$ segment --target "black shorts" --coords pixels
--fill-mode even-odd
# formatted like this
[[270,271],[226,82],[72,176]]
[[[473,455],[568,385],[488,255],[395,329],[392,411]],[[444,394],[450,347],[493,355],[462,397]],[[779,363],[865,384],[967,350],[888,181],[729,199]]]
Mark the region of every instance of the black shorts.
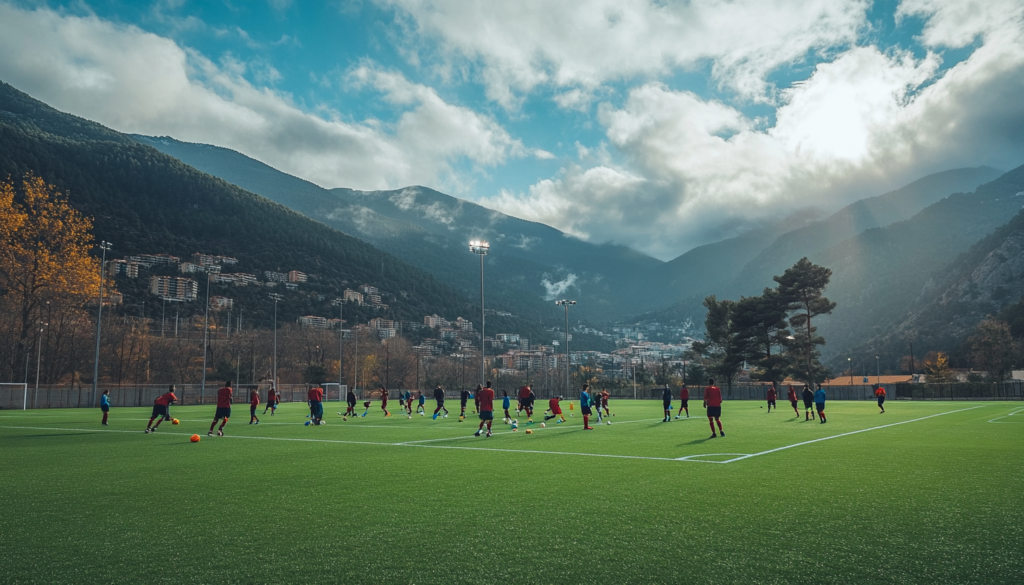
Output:
[[151,416],[151,418],[155,418],[159,416],[162,416],[166,418],[169,417],[167,405],[154,405]]
[[819,413],[823,412],[825,409],[825,403],[815,403],[816,408]]
[[884,402],[886,397],[882,396],[877,398],[877,403],[880,407]]
[[796,409],[798,405],[798,401],[796,400],[790,400],[791,404],[791,406],[795,409]]
[[712,407],[714,406],[707,406],[707,416],[710,418],[720,418],[721,414],[721,406]]
[[[665,410],[669,410],[671,407],[671,401],[664,401],[663,399],[663,409]],[[600,408],[600,407],[601,406],[597,407]]]
[[311,414],[316,418],[323,418],[323,406],[322,402],[316,401],[312,401],[310,406]]
[[774,400],[768,400],[768,405],[772,406],[776,406],[776,401]]
[[255,415],[255,413],[258,407],[258,405],[250,405],[250,409],[251,415]]
[[217,407],[215,414],[215,420],[229,418],[231,415],[231,407]]
[[435,400],[437,407],[443,407],[445,402],[446,401],[442,398],[443,399],[437,399]]
[[101,405],[100,407],[102,412],[109,412],[109,406],[105,405]]
[[582,415],[584,415],[588,416],[592,414],[592,411],[590,406],[581,406],[581,411]]
[[480,410],[479,415],[480,420],[484,421],[488,421],[493,420],[493,411],[481,411]]
[[811,409],[812,407],[812,402],[810,401],[804,400],[804,405],[805,409]]
[[688,399],[686,400],[681,400],[681,407],[687,409],[688,409]]

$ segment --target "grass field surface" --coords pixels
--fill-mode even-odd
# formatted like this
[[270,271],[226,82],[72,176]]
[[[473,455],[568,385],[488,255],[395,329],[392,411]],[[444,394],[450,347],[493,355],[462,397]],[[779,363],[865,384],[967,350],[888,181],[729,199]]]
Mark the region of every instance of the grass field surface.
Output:
[[367,416],[341,421],[338,403],[325,403],[326,426],[303,426],[308,411],[303,404],[283,404],[275,417],[260,415],[261,425],[248,425],[248,405],[237,405],[223,437],[206,437],[214,406],[170,408],[181,425],[162,424],[156,434],[143,434],[150,409],[112,409],[109,427],[101,427],[99,410],[0,411],[0,546],[4,552],[1,583],[1023,583],[1024,575],[1024,404],[991,402],[888,402],[883,415],[873,402],[828,402],[827,425],[797,417],[787,405],[769,415],[757,401],[726,401],[722,419],[727,436],[713,439],[700,403],[691,401],[691,418],[662,423],[660,401],[614,401],[612,422],[584,432],[578,412],[565,425],[522,425],[515,433],[498,418],[493,438],[475,437],[476,416],[459,423],[456,409],[448,419],[384,417],[376,402]]

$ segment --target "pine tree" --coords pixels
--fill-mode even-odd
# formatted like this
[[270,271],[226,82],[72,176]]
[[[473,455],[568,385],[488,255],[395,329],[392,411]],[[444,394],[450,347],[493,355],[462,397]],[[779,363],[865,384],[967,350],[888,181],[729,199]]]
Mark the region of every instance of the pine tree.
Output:
[[827,376],[827,370],[819,363],[820,353],[816,347],[827,343],[823,337],[816,335],[816,328],[812,324],[812,319],[817,316],[830,314],[837,305],[822,295],[828,284],[832,273],[830,269],[813,264],[805,256],[781,275],[772,278],[777,282],[780,299],[789,314],[789,325],[795,329],[790,349],[803,359],[798,360],[794,359],[793,372],[804,379],[813,387],[816,380],[820,380]]

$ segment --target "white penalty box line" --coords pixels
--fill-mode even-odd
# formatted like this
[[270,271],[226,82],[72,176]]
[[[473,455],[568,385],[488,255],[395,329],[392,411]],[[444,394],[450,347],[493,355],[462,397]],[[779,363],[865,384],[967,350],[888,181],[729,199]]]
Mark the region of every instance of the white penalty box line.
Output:
[[[405,447],[538,454],[642,460],[727,464],[823,441],[901,425],[946,415],[982,408],[989,405],[981,405],[973,407],[940,413],[918,418],[801,442],[752,454],[726,453],[696,454],[677,458],[573,452],[451,445],[441,445],[412,442],[383,442],[334,439],[274,437],[246,435],[230,435],[218,438],[345,444],[377,446]],[[28,430],[39,430],[73,432],[112,433],[142,433],[136,430],[90,429],[31,426],[16,426],[0,425],[0,428]],[[161,431],[157,435],[178,436],[190,436],[194,433],[165,432]],[[730,459],[721,460],[707,459],[711,457],[730,457]],[[453,437],[446,440],[455,440],[469,437]],[[500,434],[511,434],[509,431]]]
[[994,418],[988,421],[989,423],[1004,424],[1017,424],[1024,423],[1024,421],[1003,421],[1001,419],[1009,418],[1008,417],[1017,415],[1022,412],[1024,412],[1024,408],[1020,408],[1006,415],[999,417]]

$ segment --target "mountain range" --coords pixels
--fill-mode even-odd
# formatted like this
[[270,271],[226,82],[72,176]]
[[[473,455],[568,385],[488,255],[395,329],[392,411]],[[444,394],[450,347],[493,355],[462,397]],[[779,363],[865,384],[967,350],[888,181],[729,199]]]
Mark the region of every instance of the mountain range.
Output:
[[551,301],[563,295],[579,301],[574,317],[600,323],[640,319],[692,324],[695,334],[702,329],[704,296],[730,298],[756,294],[803,255],[834,271],[827,295],[839,304],[833,315],[817,322],[829,342],[823,355],[838,365],[849,355],[885,351],[898,361],[897,340],[931,330],[923,344],[949,345],[987,314],[1015,301],[1024,292],[1018,267],[1024,166],[1007,173],[983,166],[934,173],[891,192],[859,200],[822,219],[804,212],[724,240],[695,248],[666,263],[623,246],[585,242],[545,225],[515,218],[422,186],[385,191],[324,188],[226,148],[178,141],[170,137],[127,136],[52,109],[5,84],[0,86],[0,171],[16,176],[30,170],[71,193],[74,205],[96,218],[96,235],[115,242],[124,252],[152,252],[159,246],[171,253],[202,251],[238,256],[246,266],[286,267],[321,274],[332,283],[373,281],[412,300],[403,304],[401,319],[425,312],[471,316],[480,284],[480,260],[467,249],[468,239],[488,239],[492,252],[484,261],[488,306],[503,313],[504,324],[538,336],[561,316]]

